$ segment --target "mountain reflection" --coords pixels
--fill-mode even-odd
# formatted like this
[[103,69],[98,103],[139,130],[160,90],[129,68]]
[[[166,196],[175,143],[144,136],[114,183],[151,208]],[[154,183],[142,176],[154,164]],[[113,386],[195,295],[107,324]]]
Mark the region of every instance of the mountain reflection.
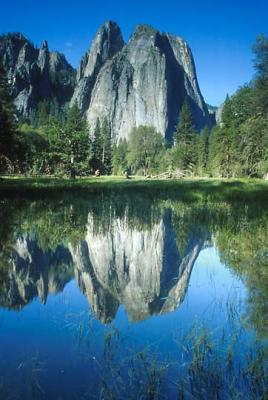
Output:
[[48,295],[62,291],[67,283],[74,278],[80,289],[86,296],[97,318],[106,323],[111,322],[115,317],[119,305],[123,304],[131,320],[142,320],[153,314],[159,314],[172,311],[178,307],[184,299],[193,265],[202,247],[204,239],[190,232],[187,241],[185,254],[180,254],[176,240],[176,235],[172,227],[170,213],[166,213],[157,223],[143,229],[129,226],[127,219],[114,218],[110,221],[109,228],[105,231],[96,232],[94,228],[93,216],[89,213],[85,236],[74,244],[58,245],[54,251],[50,250],[43,251],[39,246],[38,241],[31,239],[28,235],[18,236],[12,250],[1,289],[0,298],[1,306],[13,309],[19,310],[37,297],[45,304]]
[[73,274],[72,262],[69,251],[61,246],[58,247],[55,252],[50,251],[44,252],[39,248],[37,241],[31,239],[27,237],[18,237],[15,244],[5,271],[4,280],[2,277],[0,295],[0,305],[7,308],[12,309],[19,310],[32,301],[36,296],[45,304],[49,294],[60,292],[72,278]]
[[202,246],[202,240],[198,237],[190,238],[185,256],[180,256],[176,243],[176,238],[168,216],[166,216],[149,229],[140,230],[129,228],[126,220],[115,219],[106,233],[94,234],[91,223],[88,224],[85,240],[81,241],[77,246],[70,249],[74,263],[75,275],[79,286],[86,295],[97,317],[104,322],[110,322],[115,316],[119,304],[123,304],[131,320],[140,320],[152,315],[174,310],[180,304],[184,297],[192,268]]
[[200,251],[205,245],[212,245],[217,248],[221,261],[242,279],[248,291],[248,301],[245,322],[250,327],[254,327],[261,336],[268,337],[268,300],[268,254],[267,250],[268,236],[268,217],[266,208],[259,202],[243,204],[228,202],[214,203],[208,199],[192,203],[178,201],[174,193],[143,194],[123,192],[94,194],[76,193],[23,199],[1,199],[0,206],[0,306],[10,309],[20,310],[38,296],[44,304],[49,294],[61,292],[70,280],[75,280],[82,293],[86,296],[97,318],[106,324],[113,320],[120,304],[124,305],[130,319],[135,320],[145,319],[154,314],[166,313],[176,309],[182,303],[186,293],[192,269]]

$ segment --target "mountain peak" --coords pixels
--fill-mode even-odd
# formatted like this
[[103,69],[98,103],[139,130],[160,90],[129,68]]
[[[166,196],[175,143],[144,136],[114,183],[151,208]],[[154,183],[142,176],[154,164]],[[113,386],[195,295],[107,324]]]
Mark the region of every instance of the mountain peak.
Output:
[[144,24],[138,24],[135,28],[135,29],[131,37],[132,38],[136,38],[141,36],[144,37],[150,37],[156,35],[158,32],[155,28],[150,25]]
[[106,21],[103,25],[103,27],[107,28],[105,29],[110,29],[115,28],[120,29],[119,24],[118,26],[117,22],[110,20]]
[[48,44],[46,40],[44,40],[41,45],[40,50],[48,50]]

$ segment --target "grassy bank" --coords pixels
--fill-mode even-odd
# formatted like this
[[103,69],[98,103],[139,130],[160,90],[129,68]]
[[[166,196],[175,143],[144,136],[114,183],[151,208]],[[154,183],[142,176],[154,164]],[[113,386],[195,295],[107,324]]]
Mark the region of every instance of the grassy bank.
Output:
[[268,200],[268,182],[256,179],[224,179],[202,178],[192,178],[173,180],[157,180],[145,179],[141,177],[134,177],[130,179],[119,177],[106,176],[97,178],[93,177],[85,178],[72,179],[45,177],[22,177],[18,176],[12,177],[2,176],[0,179],[0,194],[24,193],[41,192],[75,191],[80,190],[90,192],[94,192],[110,190],[117,191],[125,190],[132,191],[143,191],[152,194],[158,194],[162,196],[175,196],[187,200],[194,200],[201,199],[205,196],[212,200]]

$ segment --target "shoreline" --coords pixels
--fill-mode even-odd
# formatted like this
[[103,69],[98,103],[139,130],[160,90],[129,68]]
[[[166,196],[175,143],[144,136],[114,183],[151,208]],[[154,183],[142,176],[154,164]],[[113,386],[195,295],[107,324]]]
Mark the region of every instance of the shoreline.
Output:
[[130,180],[123,177],[108,176],[94,177],[89,177],[73,179],[44,176],[37,177],[5,176],[0,176],[0,195],[42,193],[50,193],[80,191],[82,192],[95,193],[106,191],[115,193],[123,191],[126,192],[138,192],[153,195],[157,194],[163,196],[180,197],[184,200],[196,200],[200,199],[213,200],[240,200],[238,201],[249,200],[268,201],[268,182],[260,179],[254,179],[246,178],[238,179],[216,178],[192,178],[170,179],[146,179],[142,177],[132,177]]

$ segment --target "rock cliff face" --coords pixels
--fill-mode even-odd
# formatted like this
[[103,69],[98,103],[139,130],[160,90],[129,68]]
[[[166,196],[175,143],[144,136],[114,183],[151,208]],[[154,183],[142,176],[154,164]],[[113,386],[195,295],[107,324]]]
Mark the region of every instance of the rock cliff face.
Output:
[[77,103],[81,110],[84,112],[88,110],[90,102],[92,90],[96,82],[99,71],[106,61],[112,58],[124,45],[124,43],[120,29],[116,23],[112,22],[107,22],[99,29],[90,49],[82,59],[77,71],[77,82],[71,102],[71,104]]
[[180,109],[186,97],[189,101],[192,109],[195,124],[198,130],[206,124],[211,125],[209,114],[198,85],[194,62],[190,48],[183,39],[166,34],[162,34],[149,26],[139,25],[128,42],[121,50],[116,53],[112,59],[108,59],[100,70],[93,88],[90,94],[90,101],[87,113],[88,124],[93,130],[97,119],[107,117],[111,124],[113,141],[117,143],[120,138],[127,138],[132,128],[141,125],[152,125],[168,139],[172,140],[172,134],[177,123]]
[[73,93],[75,71],[66,60],[62,54],[55,52],[49,52],[47,41],[42,42],[40,49],[36,49],[23,35],[19,34],[11,34],[0,36],[0,57],[7,72],[8,80],[11,85],[12,93],[18,112],[28,117],[32,110],[35,110],[40,102],[44,100],[57,100],[60,105],[62,105],[69,101]]
[[60,106],[70,101],[71,105],[76,102],[87,118],[92,133],[97,120],[106,118],[110,121],[113,141],[118,142],[120,138],[128,138],[132,128],[141,125],[153,126],[172,142],[172,134],[177,123],[180,109],[186,97],[188,98],[193,114],[195,124],[198,131],[206,124],[211,126],[211,119],[206,105],[199,89],[193,57],[190,48],[183,39],[165,33],[161,33],[147,25],[138,25],[127,44],[124,43],[120,29],[115,22],[107,22],[99,29],[90,49],[81,60],[76,75],[76,84],[74,77],[75,72],[63,55],[56,52],[49,52],[47,43],[45,41],[38,50],[21,34],[4,35],[0,37],[0,56],[8,73],[9,80],[12,86],[12,93],[19,112],[26,116],[44,99],[56,99]]

